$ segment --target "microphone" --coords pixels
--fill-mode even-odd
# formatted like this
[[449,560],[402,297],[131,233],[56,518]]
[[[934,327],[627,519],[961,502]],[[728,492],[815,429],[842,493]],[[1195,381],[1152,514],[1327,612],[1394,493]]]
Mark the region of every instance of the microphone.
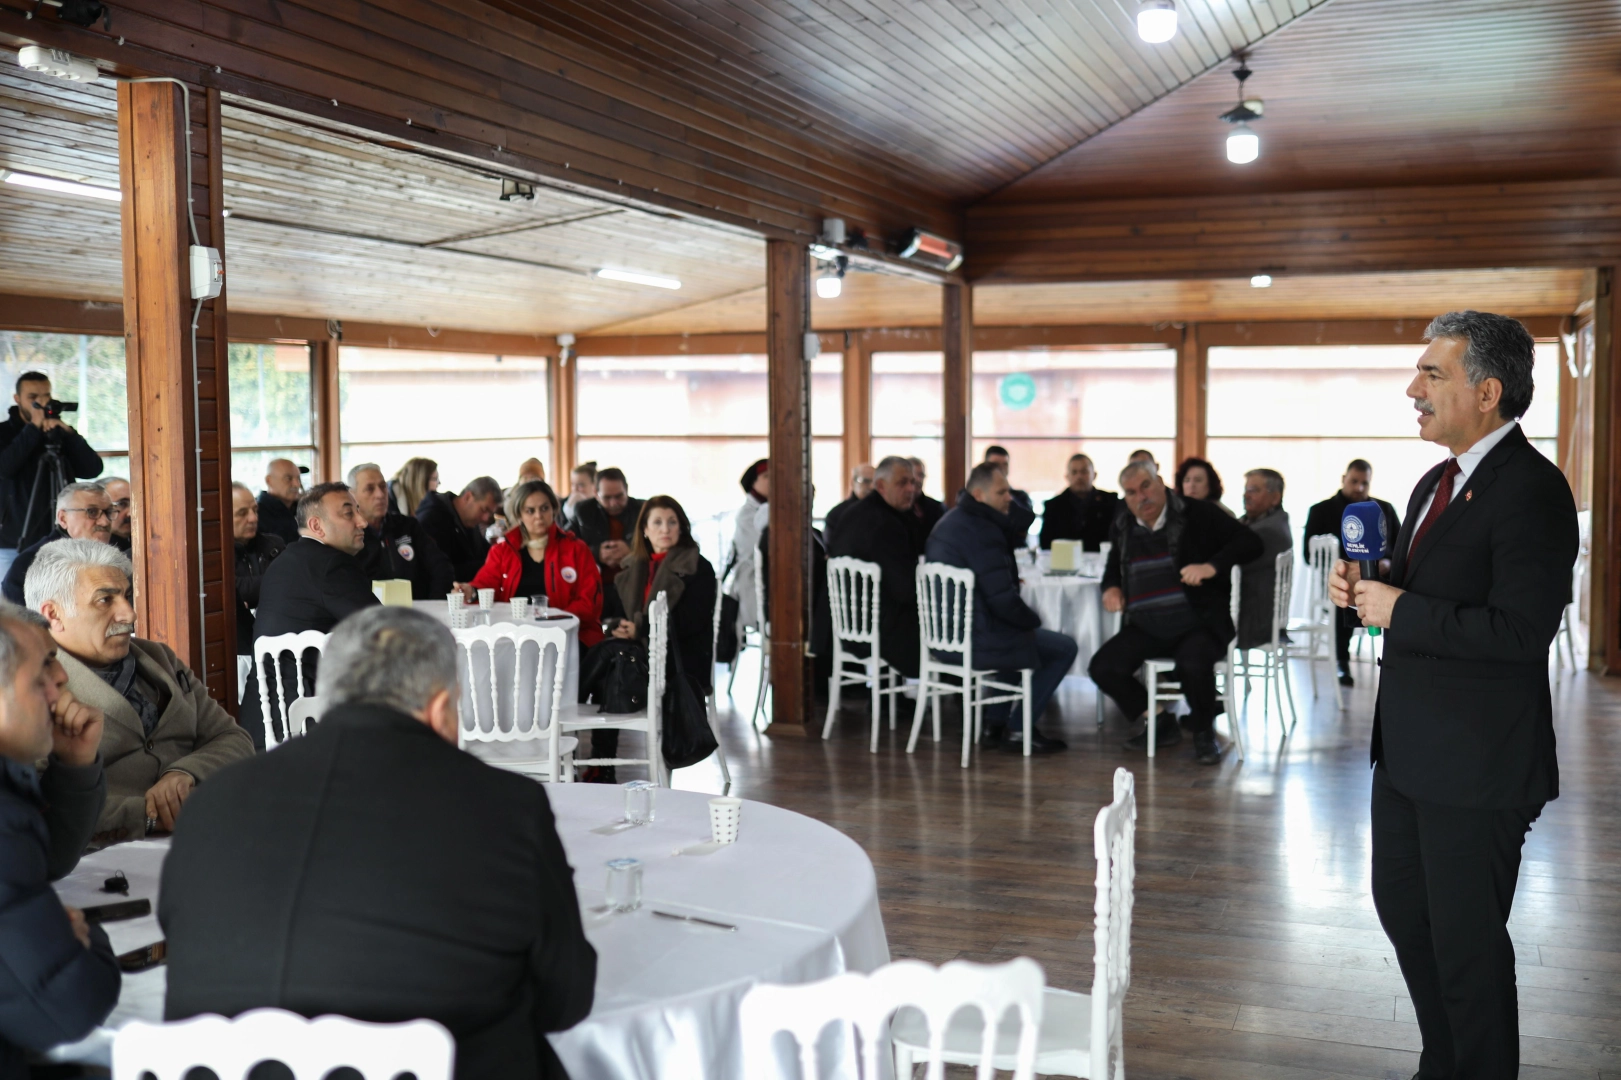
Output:
[[[1379,504],[1372,500],[1348,504],[1342,515],[1341,534],[1342,545],[1347,557],[1359,562],[1362,580],[1378,580],[1378,561],[1389,556],[1391,538],[1388,534],[1384,515]],[[1378,636],[1381,632],[1379,627],[1367,627],[1370,636]]]

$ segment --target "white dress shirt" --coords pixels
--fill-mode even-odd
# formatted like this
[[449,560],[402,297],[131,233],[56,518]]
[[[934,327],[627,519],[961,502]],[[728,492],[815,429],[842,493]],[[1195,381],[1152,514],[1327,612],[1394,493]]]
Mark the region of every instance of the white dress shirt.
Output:
[[[1465,491],[1467,482],[1484,457],[1509,434],[1510,430],[1517,427],[1517,422],[1511,420],[1480,439],[1467,450],[1456,457],[1460,471],[1453,484],[1452,498],[1456,499]],[[1416,522],[1421,524],[1433,503],[1436,489],[1432,488],[1419,510]],[[1417,534],[1417,523],[1412,533]]]

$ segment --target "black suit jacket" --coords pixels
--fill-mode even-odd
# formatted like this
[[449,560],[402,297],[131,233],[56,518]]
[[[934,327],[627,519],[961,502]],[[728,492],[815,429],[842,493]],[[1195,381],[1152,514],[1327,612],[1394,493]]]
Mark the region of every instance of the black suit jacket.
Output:
[[1438,483],[1445,461],[1428,472],[1415,489],[1392,558],[1391,582],[1407,591],[1397,599],[1385,643],[1371,753],[1371,761],[1383,763],[1395,788],[1412,799],[1459,807],[1504,809],[1536,806],[1558,796],[1558,776],[1548,674],[1548,652],[1561,619],[1578,545],[1576,513],[1570,487],[1559,469],[1531,446],[1517,425],[1479,464],[1411,555],[1407,549],[1426,496]]
[[1049,550],[1054,540],[1081,540],[1085,551],[1099,552],[1102,543],[1109,541],[1109,529],[1121,504],[1118,493],[1095,488],[1083,496],[1067,488],[1044,503],[1043,522],[1040,537],[1040,548]]
[[267,491],[261,491],[257,499],[258,529],[260,533],[268,533],[279,537],[285,543],[290,545],[296,542],[300,537],[296,506],[290,507],[278,497]]
[[444,599],[455,579],[452,565],[417,518],[389,510],[378,528],[365,528],[365,547],[355,558],[363,574],[372,580],[402,579],[411,582],[413,600]]
[[166,1020],[276,1006],[309,1016],[333,1013],[378,1023],[433,1018],[455,1035],[457,1080],[566,1076],[544,1033],[568,1029],[590,1013],[597,957],[584,935],[573,881],[543,785],[479,762],[405,714],[380,706],[346,705],[330,710],[311,734],[222,771],[192,794],[163,868],[159,915],[169,945]]
[[837,532],[828,540],[828,557],[848,556],[877,563],[882,571],[879,631],[881,656],[908,677],[917,677],[920,660],[919,628],[916,595],[916,566],[926,544],[922,521],[909,511],[895,511],[876,489],[844,513]]
[[424,532],[437,546],[450,565],[455,581],[470,582],[483,566],[489,552],[490,544],[480,529],[463,526],[451,497],[442,492],[429,492],[417,509],[415,515]]

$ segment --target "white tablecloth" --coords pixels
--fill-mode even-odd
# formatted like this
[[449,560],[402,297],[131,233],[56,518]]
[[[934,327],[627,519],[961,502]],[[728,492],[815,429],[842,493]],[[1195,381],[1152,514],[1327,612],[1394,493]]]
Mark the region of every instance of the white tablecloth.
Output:
[[1025,576],[1021,584],[1021,595],[1025,602],[1039,614],[1042,627],[1071,635],[1080,649],[1070,674],[1085,675],[1092,656],[1105,639],[1103,612],[1101,602],[1101,578],[1070,575],[1041,574],[1039,570],[1020,565]]
[[[672,854],[675,850],[709,839],[707,794],[660,789],[654,824],[605,835],[591,831],[623,817],[623,789],[615,785],[555,784],[547,787],[587,921],[587,934],[599,955],[593,1013],[577,1027],[550,1038],[572,1076],[580,1078],[743,1078],[738,1002],[756,982],[806,982],[849,970],[870,971],[890,960],[871,863],[859,846],[833,828],[781,808],[745,800],[737,843],[702,856]],[[118,868],[131,880],[130,898],[151,897],[156,911],[158,879],[168,840],[124,843],[86,857],[56,888],[64,903],[80,906],[117,899],[99,891],[102,880]],[[161,1020],[166,967],[125,977],[120,1001],[104,1027],[82,1042],[54,1052],[56,1059],[108,1063],[113,1031],[133,1019]],[[644,908],[626,915],[599,916],[589,910],[602,903],[607,860],[628,855],[644,863]],[[155,916],[106,926],[116,951],[132,950],[162,937]],[[732,923],[736,933],[656,917],[653,908]]]

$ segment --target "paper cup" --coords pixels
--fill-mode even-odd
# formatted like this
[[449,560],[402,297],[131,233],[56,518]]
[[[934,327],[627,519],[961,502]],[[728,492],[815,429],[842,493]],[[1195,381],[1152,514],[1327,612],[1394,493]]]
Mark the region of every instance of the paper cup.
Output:
[[513,597],[510,602],[510,615],[513,621],[520,622],[527,619],[529,606],[527,598]]
[[710,800],[709,804],[713,842],[720,844],[730,844],[736,841],[740,824],[741,800],[733,797],[718,797]]
[[494,605],[495,591],[493,588],[477,589],[478,606],[480,610],[488,612],[493,610]]

